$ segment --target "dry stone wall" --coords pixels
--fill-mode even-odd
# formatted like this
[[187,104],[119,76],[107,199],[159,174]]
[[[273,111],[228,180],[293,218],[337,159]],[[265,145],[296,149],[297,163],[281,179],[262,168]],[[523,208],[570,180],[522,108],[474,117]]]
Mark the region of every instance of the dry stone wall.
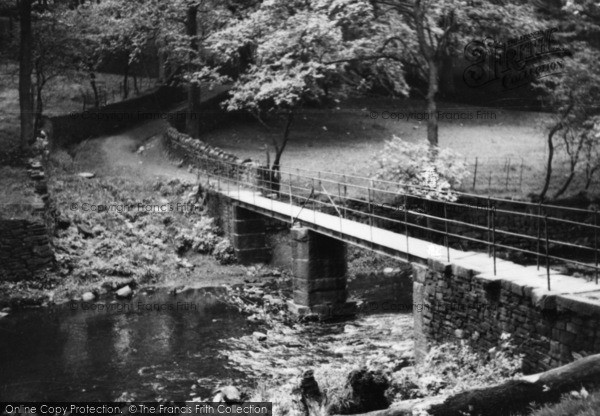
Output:
[[44,271],[52,266],[54,259],[51,238],[53,231],[52,203],[48,193],[41,157],[29,161],[28,168],[28,175],[33,183],[22,186],[32,185],[35,190],[35,196],[25,203],[11,204],[5,207],[0,214],[0,280],[9,280],[13,281],[34,278]]
[[414,264],[413,302],[422,306],[422,312],[415,311],[416,354],[422,357],[431,342],[437,343],[461,339],[469,340],[478,350],[485,352],[496,345],[503,332],[511,334],[513,342],[524,355],[524,371],[529,372],[543,371],[572,361],[579,355],[600,353],[600,305],[597,300],[574,295],[548,295],[541,298],[534,297],[533,288],[498,278],[494,280],[479,277],[476,272],[430,259],[427,266]]

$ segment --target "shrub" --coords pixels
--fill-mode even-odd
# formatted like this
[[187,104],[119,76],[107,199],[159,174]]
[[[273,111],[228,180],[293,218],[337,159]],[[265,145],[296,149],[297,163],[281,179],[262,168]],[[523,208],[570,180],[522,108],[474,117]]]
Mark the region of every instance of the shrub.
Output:
[[552,404],[548,404],[535,410],[531,414],[531,416],[600,416],[600,391],[589,393],[583,388],[580,392],[574,391],[569,394],[564,395],[560,403]]
[[219,231],[218,227],[214,223],[214,219],[209,217],[202,217],[194,224],[192,229],[186,229],[180,232],[176,239],[177,243],[177,253],[182,254],[190,250],[203,254],[211,254],[220,239],[218,235]]
[[235,263],[236,259],[234,250],[229,239],[224,238],[220,242],[215,245],[213,252],[214,257],[218,260],[220,264],[226,265]]
[[457,188],[468,174],[465,164],[461,161],[462,157],[452,150],[445,148],[439,148],[436,156],[432,157],[429,145],[422,143],[413,143],[407,142],[394,135],[392,139],[387,141],[378,159],[380,167],[376,174],[377,179],[398,183],[398,191],[425,197],[429,199],[444,200],[456,200],[450,189]]
[[430,396],[441,394],[453,394],[466,390],[497,384],[520,375],[520,371],[522,364],[522,356],[515,352],[515,348],[511,343],[509,334],[503,333],[497,347],[491,349],[488,354],[484,355],[474,352],[467,342],[462,340],[458,343],[446,343],[432,347],[421,364],[415,367],[412,372],[402,371],[394,374],[394,389],[397,396],[401,399]]

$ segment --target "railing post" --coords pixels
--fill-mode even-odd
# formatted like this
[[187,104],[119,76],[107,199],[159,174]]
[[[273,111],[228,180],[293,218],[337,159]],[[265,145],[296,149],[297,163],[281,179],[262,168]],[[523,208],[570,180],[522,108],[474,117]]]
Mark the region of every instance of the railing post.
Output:
[[595,265],[595,282],[598,286],[598,250],[597,229],[597,215],[598,211],[597,206],[594,210],[594,243]]
[[490,197],[488,197],[487,202],[487,215],[486,215],[488,231],[487,230],[487,234],[488,246],[487,244],[488,257],[491,256],[491,248],[490,244],[491,240],[491,229],[492,225],[491,214],[491,204]]
[[369,220],[370,232],[370,236],[371,246],[373,243],[373,225],[372,210],[371,193],[372,181],[369,182],[368,193],[368,204]]
[[450,262],[449,240],[448,229],[447,208],[447,203],[448,202],[444,201],[444,207],[443,205],[444,211],[444,216],[445,234],[444,238],[447,254],[447,261]]
[[[313,195],[312,207],[313,205],[313,223],[316,224],[316,199]],[[314,177],[312,177],[311,179],[312,189],[314,193],[315,188],[315,184]],[[316,197],[316,192],[315,195]]]
[[292,175],[291,170],[288,174],[289,182],[289,194],[290,212],[291,224],[293,227],[293,200],[292,181]]
[[493,268],[494,276],[496,276],[496,271],[497,273],[496,266],[496,239],[495,232],[496,228],[495,217],[495,210],[491,211],[492,232],[492,244],[493,264]]
[[548,226],[548,216],[546,211],[545,214],[544,218],[545,238],[545,249],[546,265],[547,281],[548,289],[550,292],[551,288],[550,278],[549,261],[549,247]]
[[537,269],[539,272],[540,264],[540,247],[541,241],[540,243],[541,237],[541,200],[538,205],[537,226],[537,246],[536,250],[537,254],[537,259],[536,261],[537,265]]
[[405,227],[406,243],[407,257],[407,261],[409,258],[409,244],[408,223],[408,213],[407,200],[407,196],[408,195],[404,194],[404,217]]

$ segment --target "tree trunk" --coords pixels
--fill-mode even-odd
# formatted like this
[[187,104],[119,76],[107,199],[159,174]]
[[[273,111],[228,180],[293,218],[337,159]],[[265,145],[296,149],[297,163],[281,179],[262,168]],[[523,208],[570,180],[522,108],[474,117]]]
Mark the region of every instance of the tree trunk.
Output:
[[32,55],[32,0],[20,0],[18,5],[19,9],[20,23],[19,81],[20,124],[21,128],[20,137],[20,145],[22,149],[26,149],[34,137],[33,112],[34,114],[31,76],[33,68]]
[[454,81],[454,60],[453,55],[445,52],[442,65],[442,71],[440,75],[441,89],[445,97],[452,98],[456,93],[456,85]]
[[585,136],[579,136],[579,143],[577,147],[574,151],[574,153],[569,152],[568,148],[567,148],[570,158],[570,170],[569,175],[567,179],[564,183],[562,187],[557,191],[553,197],[553,199],[557,199],[559,197],[567,190],[573,179],[575,175],[575,170],[577,166],[579,160],[579,156],[585,140]]
[[286,125],[284,131],[282,143],[281,146],[274,142],[276,152],[274,161],[271,167],[271,173],[270,177],[271,183],[271,188],[274,192],[278,193],[280,189],[280,183],[281,179],[280,170],[281,157],[286,147],[288,142],[292,124],[294,119],[294,113],[290,111],[288,114]]
[[38,74],[36,78],[36,99],[35,106],[36,110],[35,112],[34,131],[37,132],[41,127],[41,123],[43,112],[43,102],[42,93],[45,82],[43,81],[43,77]]
[[161,84],[165,83],[167,78],[166,65],[167,65],[165,55],[163,52],[159,52],[157,56],[158,60],[158,83]]
[[562,127],[562,123],[558,123],[551,129],[548,135],[547,141],[548,145],[548,155],[547,162],[545,179],[543,188],[539,196],[540,201],[543,202],[546,196],[550,184],[552,173],[552,168],[554,152],[554,148],[553,137]]
[[97,86],[96,81],[96,76],[94,72],[92,72],[94,71],[90,72],[90,83],[94,96],[94,106],[95,108],[99,108],[100,104],[99,95]]
[[127,61],[124,68],[123,87],[123,99],[127,99],[129,96],[129,72],[130,66],[128,61]]
[[400,402],[392,405],[388,409],[366,413],[358,416],[404,416],[413,415],[413,409],[422,408],[432,416],[457,416],[467,414],[493,416],[508,416],[521,413],[527,413],[532,403],[540,404],[551,403],[560,401],[562,395],[571,391],[579,391],[583,387],[589,390],[600,386],[600,354],[596,354],[546,372],[509,381],[495,386],[462,392],[446,398],[437,397]]
[[427,128],[427,138],[429,143],[433,150],[432,156],[435,157],[438,144],[438,130],[437,109],[436,96],[438,91],[439,85],[438,63],[434,45],[430,44],[427,38],[425,25],[427,25],[426,8],[420,0],[415,0],[413,8],[413,18],[419,47],[427,65],[428,81],[428,88],[426,98],[428,115]]
[[428,114],[427,131],[427,138],[431,147],[437,148],[438,144],[438,129],[437,106],[436,97],[439,85],[438,70],[437,64],[434,59],[428,61],[429,70],[428,90],[426,100],[427,98],[427,110]]
[[[188,108],[186,120],[186,130],[189,135],[196,138],[200,132],[199,108],[201,91],[198,84],[194,82],[190,82],[188,88]],[[192,52],[190,52],[188,69],[191,71],[194,67],[194,61],[197,56],[199,48],[197,40],[198,29],[197,24],[198,5],[194,5],[187,8],[186,29],[187,34],[190,38],[190,45]]]

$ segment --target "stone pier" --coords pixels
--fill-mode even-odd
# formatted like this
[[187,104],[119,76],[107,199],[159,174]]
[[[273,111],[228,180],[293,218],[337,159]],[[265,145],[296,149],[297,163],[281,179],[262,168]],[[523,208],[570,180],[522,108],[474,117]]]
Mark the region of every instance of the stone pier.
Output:
[[267,245],[265,219],[263,215],[254,212],[234,204],[233,209],[233,225],[232,229],[233,245],[237,259],[242,264],[249,264],[263,262],[268,262],[270,255],[270,251]]
[[311,313],[328,316],[352,315],[356,309],[355,303],[347,302],[346,273],[347,269],[346,258],[346,243],[312,231],[303,227],[293,227],[291,231],[293,284],[293,301],[289,303],[290,309],[300,315]]

